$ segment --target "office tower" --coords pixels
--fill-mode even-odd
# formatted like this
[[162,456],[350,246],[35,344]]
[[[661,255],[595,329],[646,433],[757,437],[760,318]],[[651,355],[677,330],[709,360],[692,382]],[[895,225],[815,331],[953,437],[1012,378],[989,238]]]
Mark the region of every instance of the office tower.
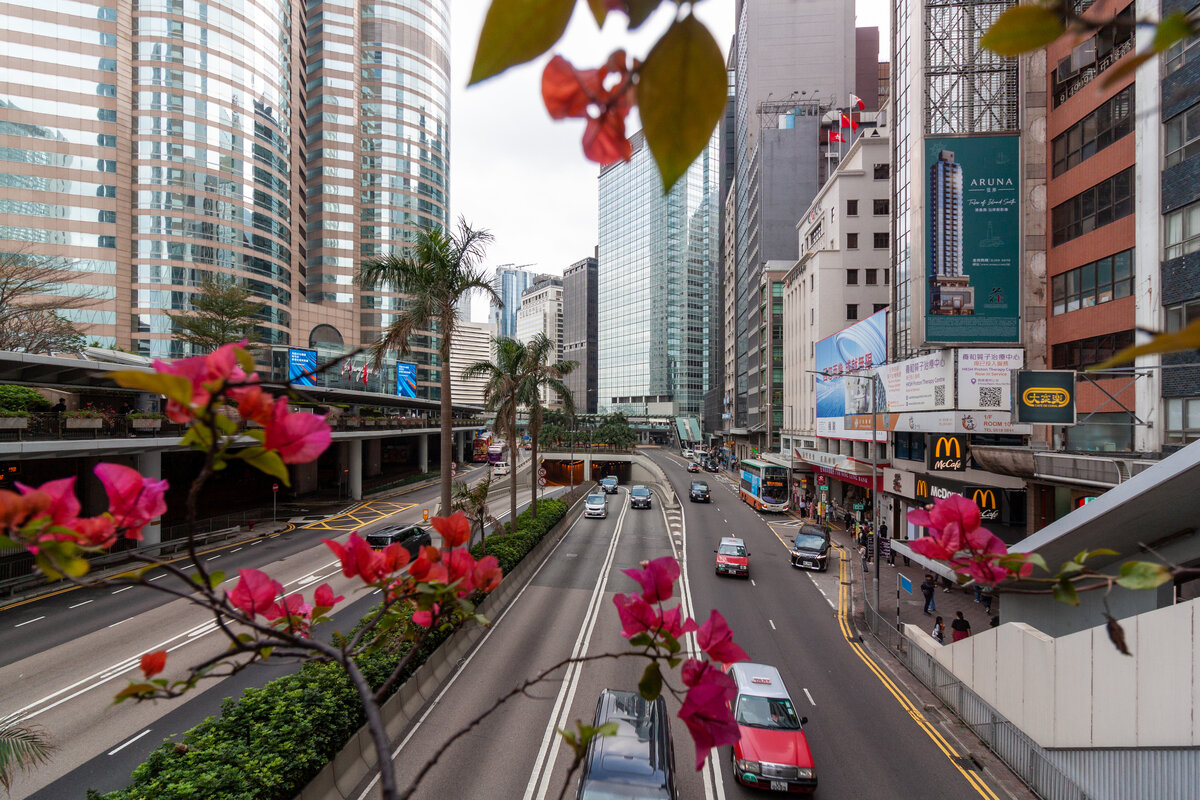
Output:
[[[196,0],[0,2],[0,82],[6,87],[0,107],[0,131],[8,141],[0,215],[0,250],[69,258],[79,279],[62,287],[68,293],[90,286],[98,301],[69,314],[84,327],[88,339],[146,355],[175,357],[187,354],[165,312],[183,310],[203,277],[220,275],[242,281],[265,306],[258,325],[259,340],[270,346],[333,344],[350,347],[374,341],[394,317],[400,299],[391,291],[361,291],[353,282],[361,258],[385,255],[425,226],[446,223],[449,125],[449,0],[362,4],[330,1],[296,5],[269,2],[217,8]],[[436,343],[416,347],[420,383],[436,386],[439,370],[428,362]]]
[[532,283],[537,274],[525,268],[511,265],[503,265],[496,268],[493,280],[493,288],[503,304],[498,306],[494,301],[490,306],[489,320],[495,327],[495,335],[500,338],[515,338],[517,313],[520,309],[522,294]]
[[588,257],[571,265],[563,272],[563,360],[576,361],[577,365],[564,381],[571,391],[576,414],[597,414],[597,335],[598,263],[596,257]]
[[930,287],[929,314],[971,314],[974,309],[974,288],[968,285],[970,280],[963,273],[963,171],[961,165],[955,162],[953,151],[941,150],[930,167],[929,184],[929,211],[928,234],[930,239],[928,271]]
[[[560,277],[549,275],[538,275],[532,285],[522,293],[520,309],[517,314],[516,339],[527,344],[540,335],[545,337],[554,345],[546,357],[546,363],[552,364],[562,359],[563,313],[563,281]],[[561,407],[560,398],[547,387],[541,387],[541,398],[543,407],[557,409]]]
[[633,158],[602,168],[599,180],[598,406],[600,413],[620,412],[636,415],[699,415],[708,381],[712,276],[718,253],[718,151],[715,131],[709,145],[665,196],[657,168],[640,132],[632,136]]
[[475,363],[492,361],[492,326],[488,323],[474,323],[460,320],[451,344],[450,362],[451,374],[451,392],[455,404],[468,404],[483,407],[485,399],[486,377],[463,379],[462,371]]

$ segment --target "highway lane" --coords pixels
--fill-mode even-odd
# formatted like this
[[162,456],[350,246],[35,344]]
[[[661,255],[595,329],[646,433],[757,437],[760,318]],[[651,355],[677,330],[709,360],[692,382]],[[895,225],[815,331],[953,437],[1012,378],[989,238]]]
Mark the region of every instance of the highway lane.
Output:
[[[949,732],[932,725],[933,738],[914,720],[922,704],[887,681],[888,665],[869,665],[849,643],[838,618],[840,575],[837,560],[825,574],[791,568],[782,538],[793,530],[785,516],[759,514],[740,501],[728,474],[704,474],[712,490],[712,504],[685,502],[689,578],[700,618],[715,606],[728,618],[736,640],[754,661],[778,666],[800,714],[810,717],[806,731],[817,769],[821,798],[995,797],[995,788],[973,771],[962,769],[953,759],[953,745],[937,739]],[[751,554],[751,580],[715,576],[712,551],[722,535],[743,537]],[[681,459],[661,451],[652,455],[663,466],[682,498],[694,476],[686,473]],[[732,776],[729,749],[721,749],[720,764],[726,798],[761,797],[763,792],[743,788]]]

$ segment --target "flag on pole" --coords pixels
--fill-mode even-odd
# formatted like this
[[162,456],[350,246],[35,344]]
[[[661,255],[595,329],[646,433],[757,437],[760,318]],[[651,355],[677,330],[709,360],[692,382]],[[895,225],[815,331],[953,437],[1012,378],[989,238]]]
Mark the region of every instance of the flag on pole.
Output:
[[351,373],[353,369],[351,362],[347,359],[342,362],[341,370],[341,374],[344,379],[348,377]]
[[369,368],[367,363],[364,362],[361,379],[364,385],[368,383]]
[[863,100],[854,94],[850,94],[850,101],[852,105],[856,105],[859,110],[865,110],[865,104]]
[[858,124],[848,115],[842,112],[840,126],[842,128],[850,127],[852,131],[856,131]]
[[828,142],[844,142],[845,140],[840,133],[831,130],[828,133]]

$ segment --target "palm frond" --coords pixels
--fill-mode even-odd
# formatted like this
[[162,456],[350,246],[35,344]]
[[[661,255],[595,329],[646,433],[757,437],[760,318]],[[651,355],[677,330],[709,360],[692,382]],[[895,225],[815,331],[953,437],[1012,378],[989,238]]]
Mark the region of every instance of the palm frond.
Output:
[[45,730],[38,726],[25,722],[21,715],[13,714],[0,719],[0,783],[6,791],[10,791],[13,778],[18,771],[32,771],[35,767],[49,762],[50,756],[57,748],[51,741]]

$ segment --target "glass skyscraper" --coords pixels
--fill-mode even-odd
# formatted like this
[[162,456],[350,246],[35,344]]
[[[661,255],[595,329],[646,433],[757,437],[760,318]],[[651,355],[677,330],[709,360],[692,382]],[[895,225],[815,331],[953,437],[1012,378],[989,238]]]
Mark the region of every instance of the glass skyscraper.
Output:
[[719,152],[717,136],[665,196],[654,160],[640,132],[632,137],[633,153],[630,163],[619,162],[602,169],[599,180],[598,316],[598,409],[600,413],[699,415],[708,386],[711,333],[711,298],[719,254]]
[[532,286],[536,273],[525,269],[508,266],[501,266],[496,269],[493,279],[493,288],[503,303],[503,307],[492,304],[490,308],[490,320],[495,327],[497,338],[515,338],[517,314],[521,307],[521,298],[524,291]]

